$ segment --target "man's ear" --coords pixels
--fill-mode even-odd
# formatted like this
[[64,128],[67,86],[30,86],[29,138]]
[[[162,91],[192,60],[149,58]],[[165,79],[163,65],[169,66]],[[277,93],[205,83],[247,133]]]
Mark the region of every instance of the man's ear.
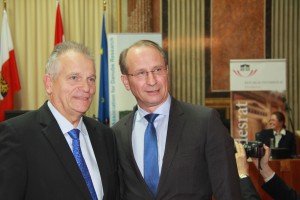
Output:
[[128,77],[125,75],[121,75],[121,79],[125,87],[129,92],[130,89],[130,85],[129,84]]
[[53,81],[50,75],[49,74],[45,74],[43,78],[43,82],[44,82],[45,89],[48,95],[50,95],[52,92],[52,83],[53,85],[52,81]]

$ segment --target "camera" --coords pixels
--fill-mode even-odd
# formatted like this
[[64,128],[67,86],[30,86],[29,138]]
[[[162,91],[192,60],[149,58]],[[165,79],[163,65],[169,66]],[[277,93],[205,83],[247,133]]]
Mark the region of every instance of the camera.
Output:
[[263,147],[263,143],[259,141],[248,141],[250,142],[246,143],[243,145],[246,153],[247,158],[249,157],[260,158],[264,156],[265,152],[265,151]]

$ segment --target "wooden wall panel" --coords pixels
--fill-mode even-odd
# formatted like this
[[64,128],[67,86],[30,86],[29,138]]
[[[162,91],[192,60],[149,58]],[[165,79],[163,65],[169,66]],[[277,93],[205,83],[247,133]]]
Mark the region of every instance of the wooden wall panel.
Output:
[[212,0],[211,3],[211,70],[211,86],[213,91],[228,91],[230,87],[229,70],[229,63],[230,59],[254,59],[265,58],[265,46],[264,48],[265,40],[264,38],[265,34],[265,25],[264,21],[265,11],[264,1],[258,0]]

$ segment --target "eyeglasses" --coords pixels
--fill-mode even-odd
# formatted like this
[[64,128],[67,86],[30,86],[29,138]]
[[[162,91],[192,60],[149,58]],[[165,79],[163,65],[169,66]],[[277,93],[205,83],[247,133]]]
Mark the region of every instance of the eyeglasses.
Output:
[[135,77],[139,79],[145,79],[148,75],[148,73],[152,73],[152,75],[157,76],[165,75],[165,73],[167,69],[165,66],[163,67],[156,67],[150,71],[138,71],[131,74],[127,73],[127,75],[129,75]]

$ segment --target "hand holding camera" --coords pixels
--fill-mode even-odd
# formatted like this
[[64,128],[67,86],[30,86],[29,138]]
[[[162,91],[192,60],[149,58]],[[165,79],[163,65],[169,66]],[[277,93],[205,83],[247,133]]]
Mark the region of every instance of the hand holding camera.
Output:
[[262,158],[265,154],[265,150],[263,146],[263,143],[259,141],[251,141],[249,142],[244,144],[244,148],[246,153],[247,158],[251,157],[254,158],[258,158],[258,159]]
[[270,153],[271,155],[271,149],[267,146],[258,141],[253,141],[245,144],[240,144],[242,143],[235,142],[236,152],[236,159],[238,171],[239,174],[244,174],[248,175],[249,171],[248,173],[249,167],[245,157],[251,157],[252,160],[256,168],[259,169],[260,173],[264,179],[266,179],[271,176],[274,172],[270,167],[268,163],[269,163]]

